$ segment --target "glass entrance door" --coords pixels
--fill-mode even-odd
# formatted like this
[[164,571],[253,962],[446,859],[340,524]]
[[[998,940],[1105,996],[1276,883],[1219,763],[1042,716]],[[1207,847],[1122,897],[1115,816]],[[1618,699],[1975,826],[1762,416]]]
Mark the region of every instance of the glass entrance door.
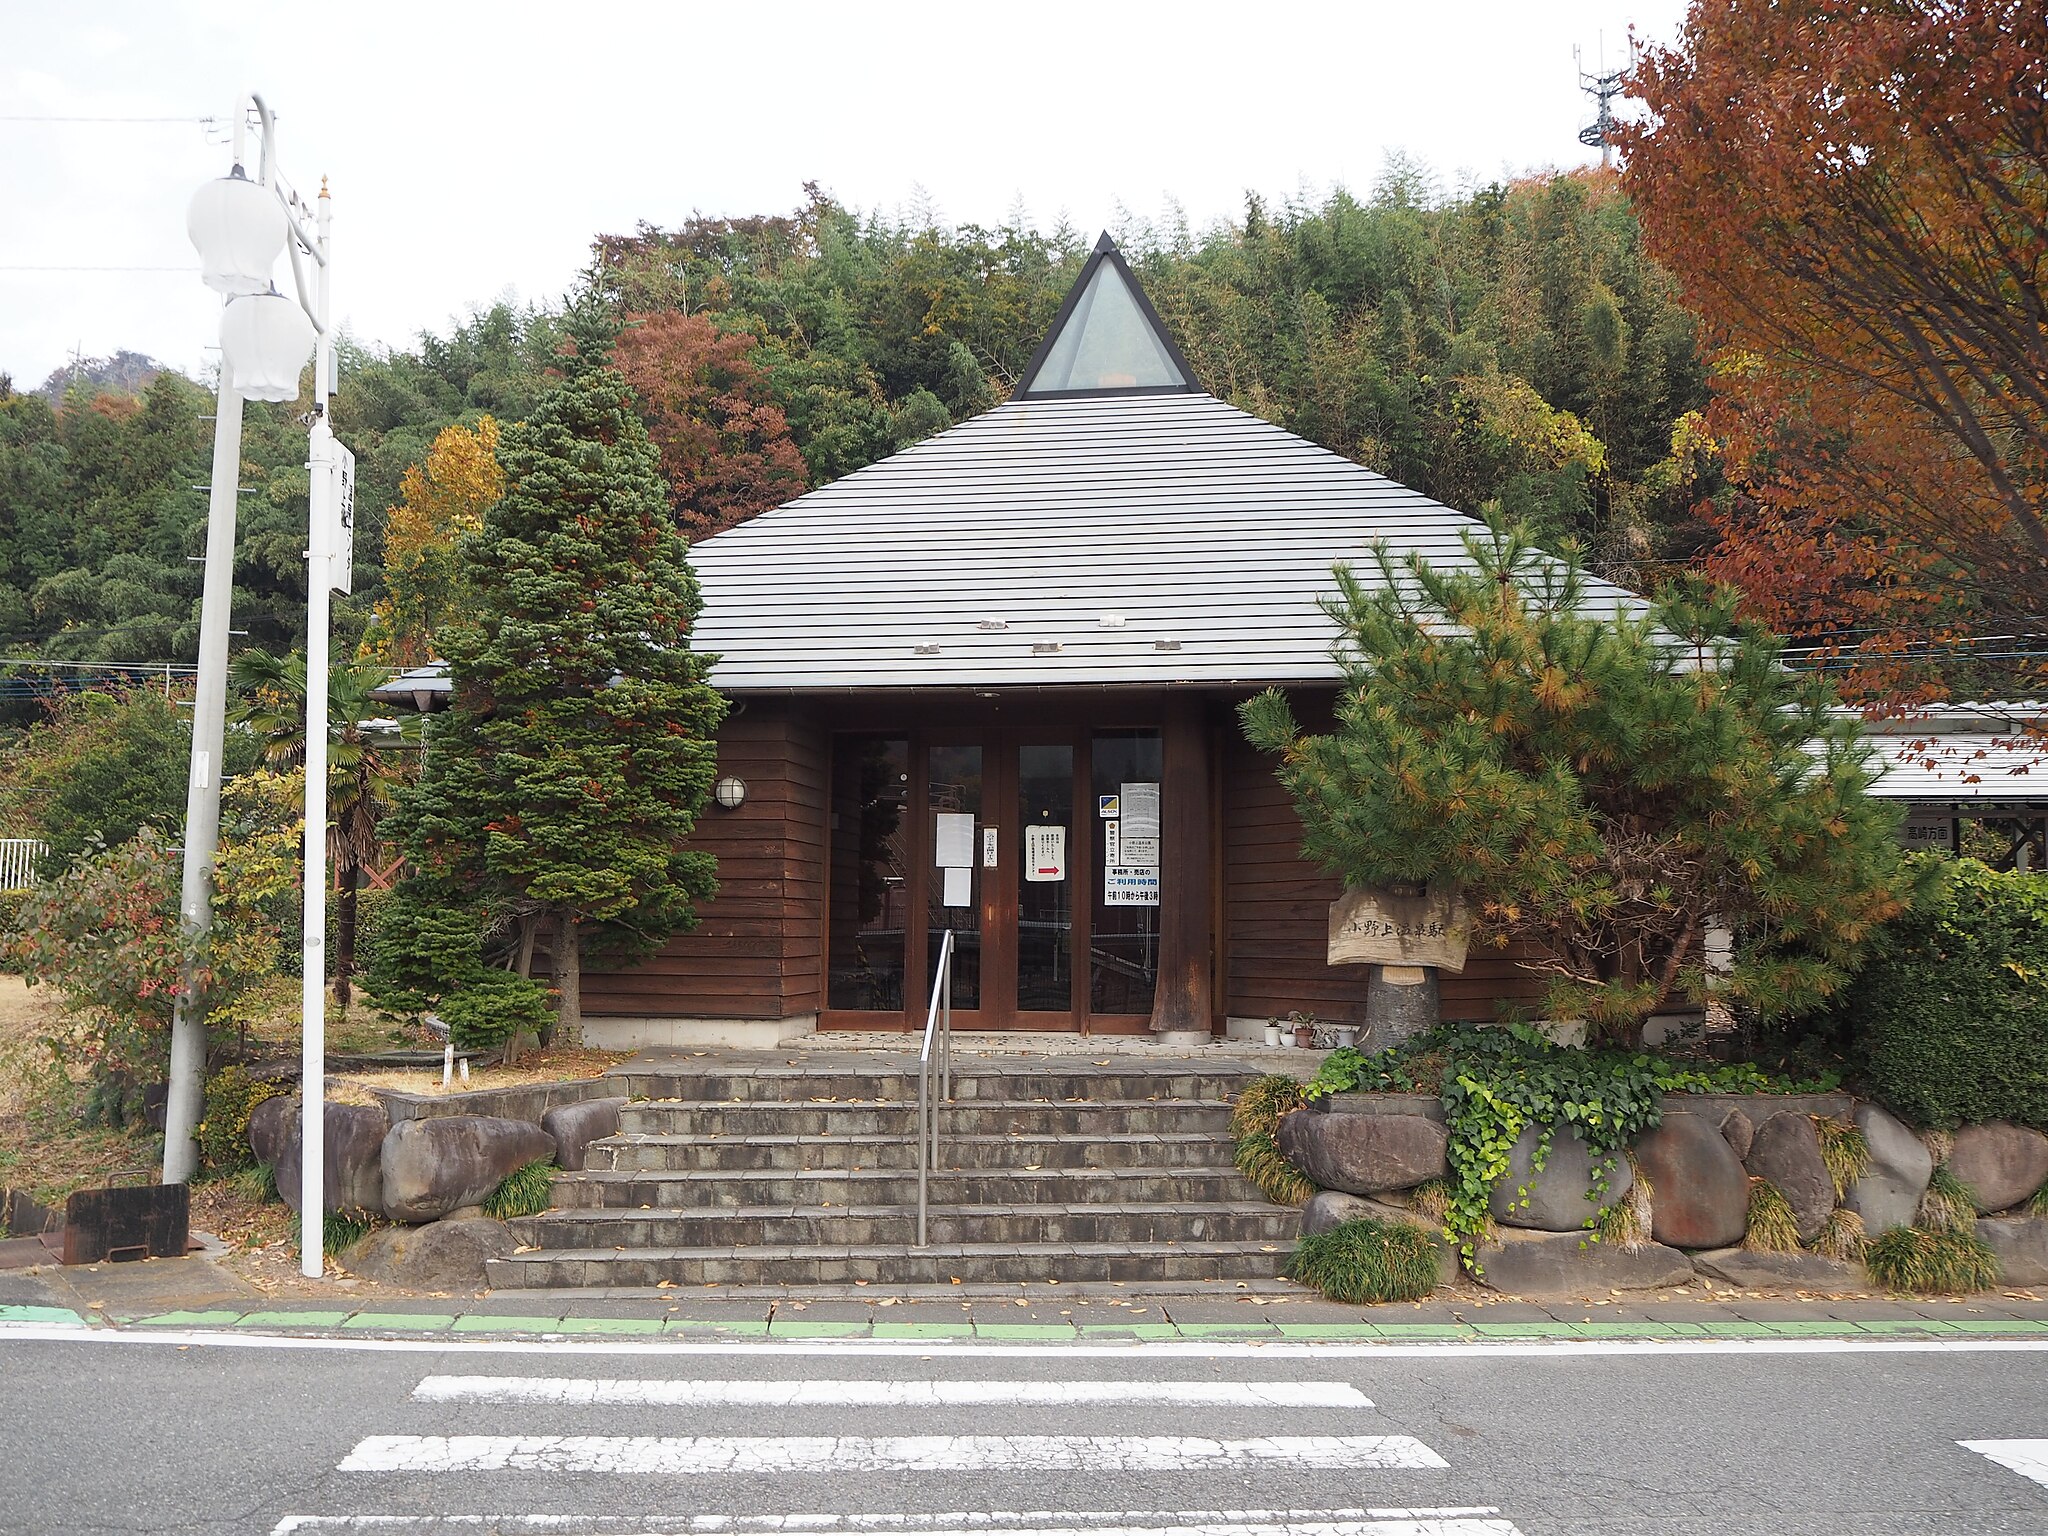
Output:
[[953,1003],[956,1028],[985,1030],[1134,1031],[1147,1026],[1157,973],[1159,738],[1156,730],[1043,731],[1015,728],[842,736],[835,739],[827,929],[829,1026],[922,1028],[944,934],[954,935]]

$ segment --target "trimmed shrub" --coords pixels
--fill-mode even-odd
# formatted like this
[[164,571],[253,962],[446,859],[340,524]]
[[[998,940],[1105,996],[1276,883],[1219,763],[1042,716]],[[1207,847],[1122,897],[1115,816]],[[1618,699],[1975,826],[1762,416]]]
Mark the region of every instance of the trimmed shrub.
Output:
[[240,1066],[231,1065],[214,1074],[205,1085],[204,1118],[196,1129],[203,1165],[214,1174],[228,1174],[251,1166],[254,1158],[248,1139],[249,1122],[255,1108],[266,1100],[288,1091],[282,1084],[250,1077]]
[[483,1050],[503,1045],[521,1032],[536,1034],[554,1024],[556,1013],[547,987],[511,972],[489,971],[441,999],[435,1011],[449,1025],[452,1043],[462,1050]]
[[1438,1264],[1435,1243],[1428,1231],[1407,1222],[1360,1218],[1301,1239],[1287,1265],[1287,1276],[1320,1291],[1332,1300],[1353,1304],[1417,1300],[1429,1294],[1437,1284]]
[[1915,1125],[1947,1127],[1999,1119],[2048,1128],[2048,879],[2035,875],[1995,872],[1972,859],[1947,865],[1937,894],[1884,932],[1839,1010],[1854,1054],[1878,1097]]
[[1945,1294],[1964,1294],[1990,1288],[1998,1283],[1999,1269],[1995,1253],[1972,1231],[1933,1231],[1911,1226],[1893,1229],[1868,1242],[1863,1258],[1871,1279],[1892,1291]]

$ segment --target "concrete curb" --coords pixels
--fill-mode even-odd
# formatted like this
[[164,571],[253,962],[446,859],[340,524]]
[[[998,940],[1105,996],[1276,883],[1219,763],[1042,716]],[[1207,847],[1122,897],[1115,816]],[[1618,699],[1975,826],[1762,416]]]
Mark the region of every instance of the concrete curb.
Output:
[[2048,1341],[2048,1318],[1842,1318],[1565,1321],[1547,1320],[1448,1322],[1273,1322],[1265,1319],[1222,1322],[1009,1322],[975,1319],[940,1322],[895,1322],[887,1319],[723,1318],[650,1317],[294,1308],[180,1310],[116,1321],[59,1307],[0,1305],[0,1340],[11,1327],[105,1330],[196,1329],[345,1337],[564,1339],[582,1337],[798,1340],[857,1339],[1041,1343],[1115,1341],[1284,1341],[1297,1343],[1580,1341],[1643,1342],[1684,1339],[1925,1339],[2000,1338]]

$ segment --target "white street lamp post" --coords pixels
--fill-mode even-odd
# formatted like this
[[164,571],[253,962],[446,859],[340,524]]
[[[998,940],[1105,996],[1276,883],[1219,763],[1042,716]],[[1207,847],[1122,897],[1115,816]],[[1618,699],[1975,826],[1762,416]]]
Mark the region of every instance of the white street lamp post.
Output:
[[[315,211],[288,186],[275,166],[275,119],[260,96],[250,96],[262,138],[259,174],[252,183],[244,170],[246,115],[238,108],[234,118],[234,167],[230,176],[200,188],[187,217],[207,285],[228,296],[221,329],[222,357],[206,555],[181,895],[182,926],[195,944],[211,925],[211,883],[216,852],[243,399],[295,400],[308,351],[315,361],[309,455],[309,584],[302,958],[302,1271],[311,1278],[323,1272],[325,909],[329,593],[351,585],[353,456],[335,440],[326,416],[335,358],[329,317],[331,205],[323,182]],[[195,1134],[203,1100],[206,1033],[203,1000],[189,972],[174,1011],[164,1162],[165,1182],[185,1182],[197,1170]],[[289,254],[296,299],[277,294],[270,275],[280,249]],[[314,291],[308,294],[301,254],[316,263]]]

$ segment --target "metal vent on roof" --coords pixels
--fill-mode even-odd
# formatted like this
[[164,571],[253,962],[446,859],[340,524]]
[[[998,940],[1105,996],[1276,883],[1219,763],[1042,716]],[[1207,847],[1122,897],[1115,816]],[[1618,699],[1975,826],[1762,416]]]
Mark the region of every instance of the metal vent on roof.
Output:
[[1055,641],[1043,642],[1034,642],[1031,648],[1033,654],[1055,654],[1064,650],[1064,643]]
[[1181,642],[1175,638],[1161,638],[1154,641],[1155,649],[1159,651],[1174,652],[1181,650]]
[[979,621],[977,627],[984,631],[1003,631],[1009,628],[1008,620],[997,617],[985,617]]
[[1126,619],[1121,613],[1106,613],[1098,617],[1097,624],[1100,629],[1121,629],[1125,627]]
[[937,642],[917,642],[914,647],[914,653],[918,655],[940,655],[941,648]]

